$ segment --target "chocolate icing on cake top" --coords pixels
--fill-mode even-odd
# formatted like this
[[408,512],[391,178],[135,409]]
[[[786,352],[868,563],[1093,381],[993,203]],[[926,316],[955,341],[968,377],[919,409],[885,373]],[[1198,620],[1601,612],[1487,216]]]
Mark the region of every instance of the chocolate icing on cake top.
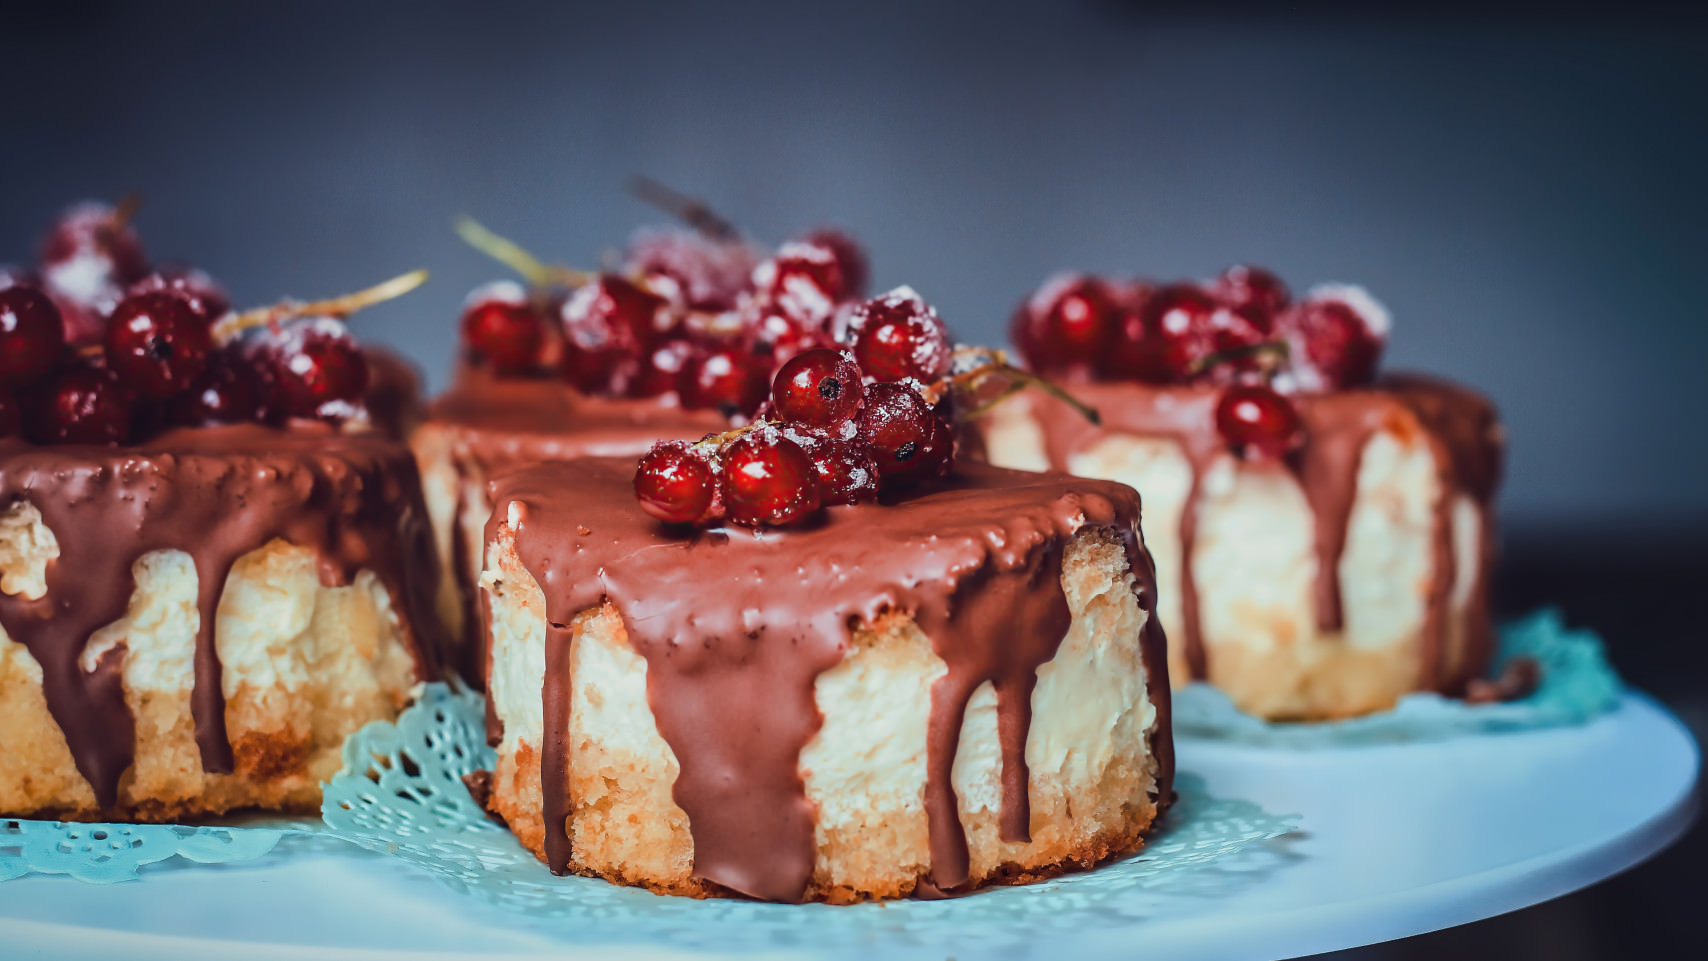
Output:
[[[696,876],[755,897],[795,902],[805,895],[814,862],[814,814],[798,769],[800,753],[823,722],[813,697],[816,677],[843,660],[857,625],[873,625],[886,611],[912,614],[948,668],[932,689],[926,800],[932,857],[931,886],[952,890],[968,878],[968,853],[950,777],[967,699],[986,680],[997,689],[1003,789],[1001,832],[1004,839],[1026,841],[1029,821],[1024,753],[1035,670],[1053,657],[1071,621],[1060,580],[1065,541],[1083,527],[1108,528],[1124,541],[1141,606],[1154,610],[1154,575],[1138,533],[1139,497],[1121,484],[971,466],[940,486],[914,492],[895,504],[830,508],[815,526],[762,530],[719,528],[685,534],[664,529],[638,509],[632,494],[633,460],[611,459],[544,465],[510,473],[494,482],[488,541],[510,526],[518,556],[545,592],[548,623],[542,768],[548,862],[557,873],[567,870],[568,647],[577,615],[608,602],[623,619],[630,645],[648,661],[648,698],[661,733],[681,765],[673,796],[691,820]],[[1159,715],[1151,744],[1157,758],[1160,802],[1170,799],[1173,767],[1164,634],[1153,616],[1142,639],[1149,693]]]
[[[1500,477],[1503,445],[1497,414],[1488,400],[1467,389],[1421,375],[1388,375],[1371,388],[1291,396],[1305,424],[1305,444],[1287,459],[1287,466],[1298,478],[1313,513],[1317,572],[1313,588],[1319,630],[1330,633],[1342,629],[1339,565],[1344,550],[1362,454],[1373,434],[1386,429],[1407,437],[1421,432],[1436,458],[1440,491],[1434,511],[1432,580],[1425,612],[1423,681],[1427,687],[1457,694],[1471,673],[1481,669],[1493,648],[1485,614],[1470,619],[1476,626],[1461,665],[1445,665],[1448,602],[1455,575],[1451,520],[1454,495],[1466,493],[1480,506],[1484,554],[1470,602],[1474,609],[1487,611],[1492,553],[1493,500]],[[1074,396],[1099,409],[1103,426],[1092,425],[1063,402],[1036,393],[1021,398],[1041,424],[1048,459],[1053,469],[1066,470],[1072,458],[1113,433],[1174,439],[1193,468],[1193,483],[1181,518],[1183,624],[1180,639],[1193,676],[1208,677],[1192,563],[1201,481],[1215,459],[1229,455],[1215,427],[1215,407],[1221,389],[1212,385],[1159,386],[1133,382],[1091,382],[1072,385]]]
[[41,666],[47,704],[102,809],[115,808],[121,778],[134,758],[134,726],[121,687],[122,647],[107,652],[89,674],[78,663],[91,634],[125,615],[134,589],[132,563],[157,550],[181,550],[192,558],[197,575],[199,615],[192,708],[204,771],[229,774],[235,765],[227,733],[219,662],[213,636],[215,612],[232,564],[276,538],[316,551],[323,584],[347,585],[360,569],[374,570],[402,614],[421,679],[435,677],[441,644],[429,592],[437,562],[413,461],[404,445],[377,434],[342,434],[319,422],[297,422],[284,431],[251,425],[172,430],[140,445],[126,447],[38,446],[0,440],[0,512],[21,500],[34,505],[59,543],[59,556],[46,567],[46,593],[38,600],[0,593],[0,624]]

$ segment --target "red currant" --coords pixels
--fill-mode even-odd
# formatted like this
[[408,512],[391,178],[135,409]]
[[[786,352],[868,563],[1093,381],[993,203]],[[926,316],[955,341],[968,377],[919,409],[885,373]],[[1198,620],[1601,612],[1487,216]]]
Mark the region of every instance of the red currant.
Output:
[[846,353],[818,347],[798,355],[782,365],[773,382],[771,397],[776,412],[785,420],[818,427],[831,427],[851,421],[858,412],[864,393],[860,369]]
[[663,342],[654,347],[644,359],[637,374],[629,386],[628,396],[639,398],[657,397],[680,389],[683,381],[684,371],[693,358],[695,351],[694,347],[688,340],[672,339]]
[[867,444],[857,437],[840,438],[820,429],[789,424],[783,428],[784,435],[794,441],[806,452],[813,466],[823,505],[845,505],[875,501],[879,491],[879,474],[877,465]]
[[835,259],[843,281],[839,299],[863,298],[870,284],[871,270],[869,257],[861,244],[844,231],[834,228],[821,228],[811,232],[804,237],[804,241],[829,250]]
[[184,297],[198,313],[210,324],[218,320],[231,309],[230,299],[223,288],[206,273],[196,268],[175,266],[159,269],[130,286],[126,296],[142,293],[161,292],[172,292]]
[[1267,385],[1245,384],[1228,387],[1219,399],[1215,413],[1217,428],[1225,443],[1241,457],[1251,459],[1279,459],[1303,442],[1303,422],[1294,405],[1284,396]]
[[[78,204],[64,211],[43,240],[39,258],[46,272],[51,274],[81,259],[90,258],[87,268],[103,267],[105,276],[123,287],[135,282],[147,273],[147,260],[135,233],[128,224],[119,222],[115,208],[102,203],[90,201]],[[93,280],[94,273],[85,276]]]
[[1211,292],[1220,303],[1235,311],[1252,317],[1256,323],[1266,326],[1290,305],[1290,293],[1285,285],[1275,274],[1262,268],[1244,265],[1236,265],[1228,268],[1212,283]]
[[683,405],[690,409],[716,409],[728,416],[752,414],[767,396],[768,372],[760,357],[733,347],[700,350],[689,358],[682,371],[679,392]]
[[490,364],[498,374],[507,375],[526,373],[538,366],[546,334],[544,320],[529,301],[524,290],[517,284],[503,282],[477,288],[467,299],[461,321],[462,340],[469,352]]
[[644,276],[651,291],[681,306],[702,311],[717,311],[733,307],[748,283],[757,261],[752,248],[744,242],[710,238],[697,231],[671,229],[641,232],[631,242],[626,259],[628,272]]
[[642,357],[661,334],[665,300],[616,275],[606,274],[579,288],[564,304],[561,314],[564,337],[564,374],[578,388],[587,393],[622,394],[638,370]]
[[1291,367],[1303,388],[1309,390],[1330,390],[1367,385],[1375,379],[1388,325],[1387,312],[1359,287],[1331,287],[1319,289],[1281,317],[1278,325],[1289,343]]
[[934,310],[909,288],[903,287],[862,304],[853,318],[855,357],[865,374],[883,383],[911,378],[931,383],[947,373],[952,359],[947,329]]
[[167,416],[172,423],[185,426],[199,426],[242,423],[257,420],[259,416],[261,385],[264,381],[253,367],[233,349],[215,351],[210,358],[207,370],[192,388],[173,398],[168,405]]
[[22,419],[20,407],[16,397],[8,390],[0,389],[0,438],[16,437],[22,433]]
[[322,317],[296,321],[286,332],[274,355],[273,372],[277,401],[285,415],[306,418],[340,419],[351,415],[362,400],[369,381],[366,358],[343,324],[331,318]]
[[114,445],[126,442],[130,436],[133,412],[131,403],[118,381],[109,371],[87,366],[75,366],[61,369],[32,390],[28,403],[30,409],[27,421],[38,443]]
[[717,482],[710,461],[685,442],[660,442],[639,460],[634,480],[635,493],[642,509],[652,516],[667,523],[690,524],[702,520],[713,502]]
[[0,290],[0,388],[17,387],[33,382],[48,374],[64,349],[65,333],[60,313],[51,299],[40,289],[30,285],[18,284]]
[[748,526],[789,524],[804,519],[819,509],[821,501],[813,464],[800,446],[773,429],[762,428],[741,436],[726,446],[721,453],[723,502],[731,521]]
[[754,271],[753,285],[765,302],[774,305],[788,316],[820,324],[831,315],[837,303],[845,298],[847,284],[836,252],[827,246],[809,241],[791,241],[782,245],[773,258],[761,263]]
[[878,383],[867,388],[865,402],[858,419],[858,436],[868,444],[882,480],[886,485],[905,484],[945,474],[953,464],[954,430],[913,388],[897,383]]
[[213,349],[211,329],[206,317],[183,295],[162,291],[134,294],[121,301],[109,320],[105,341],[107,364],[125,385],[137,395],[151,399],[165,399],[190,387],[201,376]]
[[1011,323],[1011,336],[1021,354],[1034,369],[1041,371],[1059,371],[1074,368],[1088,368],[1105,361],[1119,319],[1114,301],[1106,285],[1097,279],[1074,274],[1066,274],[1055,277],[1018,308]]

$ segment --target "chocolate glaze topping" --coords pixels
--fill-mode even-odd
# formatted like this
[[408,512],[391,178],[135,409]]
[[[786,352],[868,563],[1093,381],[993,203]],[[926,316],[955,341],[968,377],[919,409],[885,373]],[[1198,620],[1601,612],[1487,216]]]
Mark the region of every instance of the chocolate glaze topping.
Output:
[[[1478,503],[1483,529],[1483,554],[1470,603],[1473,610],[1487,612],[1492,561],[1493,501],[1499,480],[1503,447],[1497,413],[1484,397],[1447,382],[1418,375],[1388,375],[1371,388],[1292,397],[1306,427],[1305,444],[1287,460],[1313,510],[1317,572],[1313,590],[1319,630],[1330,632],[1342,629],[1339,565],[1345,545],[1362,452],[1374,433],[1386,429],[1407,435],[1420,430],[1437,458],[1441,495],[1434,509],[1433,570],[1424,623],[1424,686],[1454,694],[1487,661],[1493,641],[1485,612],[1473,617],[1466,658],[1452,671],[1444,663],[1448,626],[1447,609],[1455,574],[1451,519],[1454,494],[1464,492]],[[1183,626],[1184,655],[1195,678],[1208,677],[1192,564],[1201,480],[1216,458],[1227,455],[1213,420],[1219,389],[1213,386],[1159,386],[1130,382],[1073,384],[1073,394],[1100,410],[1103,426],[1092,425],[1066,404],[1038,393],[1021,397],[1041,424],[1048,459],[1053,469],[1066,470],[1071,458],[1114,432],[1175,440],[1192,467],[1193,483],[1181,518]]]
[[[460,471],[485,479],[516,466],[593,456],[638,456],[659,439],[693,439],[728,429],[728,421],[714,411],[687,411],[673,402],[656,399],[614,399],[586,396],[557,380],[500,378],[477,368],[459,370],[456,386],[430,405],[429,420],[440,428],[454,431],[453,447]],[[456,667],[462,676],[478,686],[485,677],[484,638],[480,635],[475,586],[462,524],[452,527],[454,574],[464,612],[464,634]],[[455,515],[460,518],[466,505],[459,501]]]
[[132,447],[35,446],[0,440],[0,511],[23,499],[36,506],[61,551],[46,569],[47,592],[37,601],[0,593],[0,625],[40,663],[47,704],[102,809],[115,808],[121,779],[133,760],[134,730],[121,685],[122,646],[105,653],[90,674],[78,662],[90,635],[125,615],[134,589],[132,563],[153,550],[179,550],[191,555],[197,574],[199,614],[192,707],[204,771],[229,774],[235,765],[226,730],[220,666],[213,637],[215,611],[233,562],[277,537],[319,553],[321,583],[343,586],[363,567],[376,572],[403,616],[421,679],[436,676],[441,645],[430,596],[437,563],[413,461],[403,445],[377,434],[342,434],[321,423],[297,422],[284,431],[251,425],[174,430]]
[[[546,732],[541,761],[548,863],[559,874],[568,869],[568,648],[577,615],[606,602],[622,617],[631,646],[648,662],[648,703],[681,768],[673,794],[691,821],[695,876],[755,897],[798,902],[812,879],[815,815],[799,771],[799,755],[823,722],[814,698],[814,680],[843,659],[857,626],[874,624],[886,611],[911,613],[948,669],[932,688],[926,795],[932,867],[922,886],[953,889],[968,878],[968,852],[950,776],[967,699],[986,680],[997,690],[1003,790],[1000,833],[1008,841],[1028,839],[1028,778],[1024,758],[1036,669],[1053,657],[1071,621],[1060,582],[1063,546],[1082,527],[1105,527],[1124,540],[1141,606],[1153,610],[1154,575],[1138,535],[1139,497],[1122,484],[970,466],[949,481],[891,504],[831,508],[817,525],[777,530],[711,529],[684,535],[664,529],[640,511],[632,496],[632,459],[596,459],[519,469],[494,481],[488,541],[513,520],[516,553],[544,590],[548,622],[546,675],[542,692]],[[1160,804],[1170,800],[1173,767],[1165,638],[1154,616],[1142,637],[1149,692],[1159,716],[1153,735]]]
[[393,437],[405,438],[420,421],[424,410],[419,371],[408,359],[390,349],[369,344],[362,348],[368,367],[368,384],[363,401],[375,427]]

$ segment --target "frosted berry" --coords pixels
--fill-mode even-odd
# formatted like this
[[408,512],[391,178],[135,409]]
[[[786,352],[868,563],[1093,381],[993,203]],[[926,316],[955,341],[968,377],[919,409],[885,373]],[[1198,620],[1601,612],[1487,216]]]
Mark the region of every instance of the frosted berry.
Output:
[[667,523],[690,524],[702,519],[712,505],[716,488],[716,478],[709,460],[684,442],[664,442],[655,445],[638,463],[634,481],[635,493],[642,509],[652,516]]
[[749,352],[732,347],[724,347],[699,351],[689,358],[681,374],[679,393],[683,405],[690,409],[714,409],[729,416],[752,414],[767,397],[768,379],[766,365]]
[[818,427],[831,427],[851,421],[859,410],[864,394],[860,369],[846,353],[819,347],[798,355],[782,365],[773,381],[771,399],[776,413],[785,420]]
[[142,293],[161,292],[172,292],[184,297],[198,313],[210,323],[218,320],[229,311],[231,306],[229,296],[222,287],[207,274],[197,268],[173,266],[156,270],[130,286],[126,296]]
[[1219,399],[1215,414],[1217,428],[1227,446],[1241,457],[1251,459],[1278,459],[1300,445],[1303,440],[1303,422],[1292,402],[1287,398],[1266,385],[1247,384],[1228,387]]
[[349,416],[362,400],[369,382],[366,358],[343,324],[330,318],[313,318],[292,324],[273,354],[273,372],[277,402],[286,416],[335,419]]
[[1088,369],[1106,360],[1109,345],[1117,332],[1118,310],[1105,283],[1095,278],[1068,274],[1054,278],[1018,308],[1011,323],[1011,337],[1025,359],[1037,371],[1056,371],[1074,368]]
[[819,509],[821,501],[812,463],[800,446],[773,429],[762,429],[745,434],[728,444],[720,454],[723,504],[731,521],[748,526],[783,525],[803,520]]
[[829,318],[838,302],[845,299],[847,287],[836,252],[827,246],[809,241],[793,241],[783,244],[772,258],[761,263],[754,271],[753,285],[763,301],[780,309],[790,317],[817,323]]
[[835,260],[842,278],[842,287],[838,299],[848,299],[864,297],[870,284],[871,272],[869,257],[862,245],[847,233],[834,228],[821,228],[806,235],[802,240],[829,250]]
[[915,390],[903,384],[879,383],[868,387],[858,422],[858,436],[868,445],[885,486],[903,485],[944,474],[953,465],[954,431],[945,418],[931,408]]
[[189,388],[203,374],[213,347],[209,320],[185,296],[169,290],[131,294],[119,303],[109,320],[104,344],[108,366],[128,389],[143,398],[163,400]]
[[748,285],[758,260],[750,246],[742,241],[710,238],[698,231],[675,229],[642,231],[632,239],[626,258],[626,272],[646,277],[648,290],[681,306],[702,311],[716,311],[732,308]]
[[660,336],[665,300],[618,276],[606,273],[593,282],[578,288],[565,302],[560,313],[564,338],[564,373],[573,385],[587,393],[622,394],[638,371],[642,358]]
[[33,388],[27,401],[29,411],[26,421],[37,443],[58,444],[115,445],[129,441],[133,414],[131,402],[115,377],[108,371],[88,366],[72,366],[60,370]]
[[1279,277],[1266,269],[1245,265],[1236,265],[1226,269],[1211,285],[1211,293],[1222,305],[1253,318],[1255,323],[1266,324],[1281,313],[1290,305],[1290,293]]
[[503,283],[487,285],[474,291],[467,300],[460,324],[462,341],[468,353],[490,365],[498,374],[509,375],[525,373],[535,368],[539,363],[546,336],[545,322],[518,284]]
[[1308,390],[1330,390],[1367,385],[1375,379],[1388,326],[1387,312],[1362,289],[1353,287],[1334,287],[1317,290],[1279,319],[1278,327],[1289,343],[1291,366],[1302,387]]
[[948,373],[951,357],[948,331],[934,310],[909,288],[903,287],[866,302],[856,311],[853,321],[855,358],[866,375],[880,382],[892,382],[910,378],[929,383]]
[[879,492],[879,474],[877,464],[868,445],[857,437],[844,438],[836,437],[821,429],[788,424],[782,431],[803,448],[812,464],[823,505],[847,505],[875,501]]
[[65,345],[65,335],[61,314],[50,297],[37,287],[17,283],[0,291],[0,389],[19,387],[36,381],[47,375],[60,356]]
[[234,349],[215,351],[201,378],[188,390],[173,398],[168,404],[167,417],[171,423],[183,426],[200,426],[243,423],[257,420],[259,416],[260,396],[266,379]]

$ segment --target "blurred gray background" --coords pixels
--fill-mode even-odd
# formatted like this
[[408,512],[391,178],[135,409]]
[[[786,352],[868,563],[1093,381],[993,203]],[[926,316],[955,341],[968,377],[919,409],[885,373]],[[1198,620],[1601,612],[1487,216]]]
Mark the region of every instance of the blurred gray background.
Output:
[[[851,228],[873,249],[878,283],[918,286],[967,340],[1000,340],[1012,304],[1062,266],[1173,277],[1207,275],[1236,260],[1271,265],[1299,288],[1324,279],[1365,283],[1397,316],[1390,363],[1446,373],[1487,390],[1503,407],[1512,437],[1503,610],[1554,602],[1608,634],[1621,668],[1702,728],[1708,713],[1708,667],[1697,608],[1708,532],[1705,265],[1708,255],[1708,32],[1698,11],[1634,0],[1601,11],[1546,3],[1015,3],[796,3],[734,5],[640,2],[576,5],[384,3],[213,4],[6,3],[0,26],[0,75],[8,96],[0,164],[0,261],[26,259],[54,211],[79,196],[145,195],[139,226],[156,256],[197,262],[226,282],[242,304],[343,292],[420,265],[435,275],[427,289],[358,318],[364,335],[398,344],[443,385],[462,294],[500,271],[452,236],[452,215],[467,211],[549,258],[588,265],[656,215],[624,193],[629,175],[645,172],[701,196],[763,240],[831,221]],[[1357,956],[1648,957],[1691,930],[1708,877],[1701,830],[1682,847],[1623,880],[1521,914],[1361,953]]]

